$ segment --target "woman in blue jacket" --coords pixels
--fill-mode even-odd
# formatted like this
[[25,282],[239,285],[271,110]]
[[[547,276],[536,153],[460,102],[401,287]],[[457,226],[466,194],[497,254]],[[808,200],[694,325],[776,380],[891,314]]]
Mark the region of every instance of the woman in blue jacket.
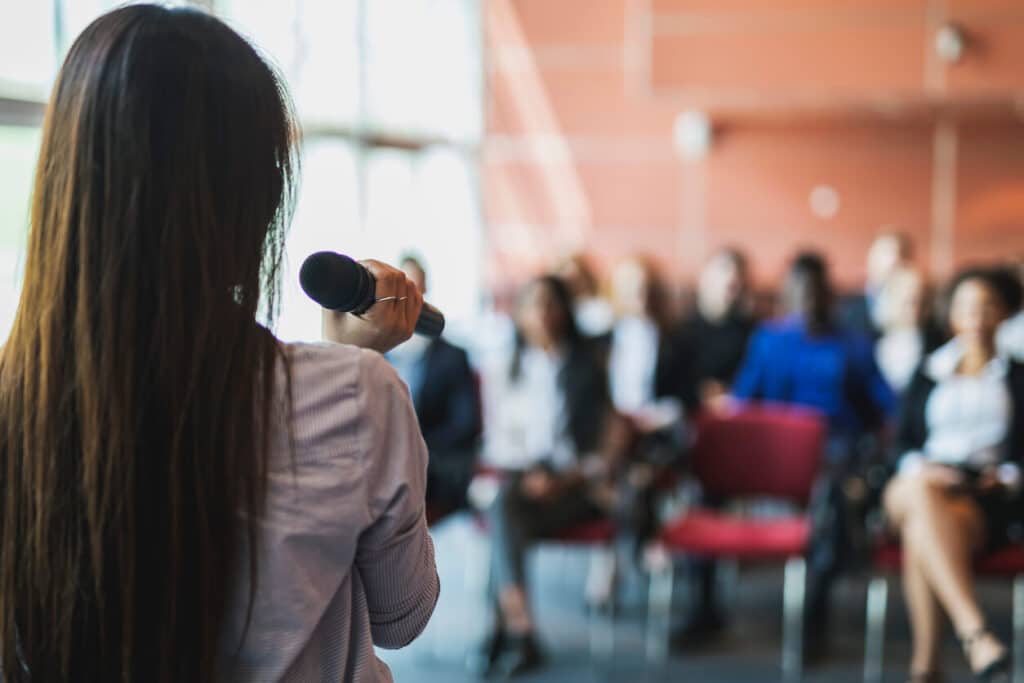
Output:
[[753,335],[745,359],[732,390],[732,398],[742,401],[755,400],[807,407],[819,411],[829,423],[829,434],[822,494],[816,501],[815,527],[808,554],[809,566],[805,652],[811,659],[821,654],[827,623],[828,596],[832,582],[848,563],[849,546],[842,481],[858,470],[861,438],[879,428],[895,408],[895,397],[877,367],[869,339],[844,331],[833,321],[833,296],[825,260],[815,252],[803,252],[794,259],[786,278],[783,293],[784,317],[762,325]]

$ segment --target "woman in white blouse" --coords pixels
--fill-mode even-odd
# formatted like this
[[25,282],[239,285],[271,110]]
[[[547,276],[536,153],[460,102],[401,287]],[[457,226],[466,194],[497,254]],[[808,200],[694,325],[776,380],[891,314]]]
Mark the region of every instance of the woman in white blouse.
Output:
[[962,643],[970,667],[980,680],[1001,680],[1008,667],[1006,647],[989,631],[972,587],[972,557],[977,553],[1004,545],[1019,534],[1019,460],[1024,454],[1024,366],[996,353],[995,334],[1007,311],[997,284],[989,271],[973,270],[959,275],[952,288],[949,321],[955,337],[950,343],[926,357],[904,394],[897,436],[898,471],[883,495],[886,514],[903,543],[905,592],[913,631],[912,681],[939,681],[938,664],[941,608],[948,614]]
[[569,290],[562,280],[546,275],[527,284],[520,297],[516,318],[516,342],[511,358],[486,391],[488,421],[485,460],[509,471],[499,495],[488,510],[492,550],[492,577],[498,620],[484,653],[488,673],[508,677],[534,670],[542,664],[527,594],[525,554],[534,541],[603,515],[600,502],[604,468],[597,452],[602,442],[608,403],[607,378],[596,356],[576,326]]

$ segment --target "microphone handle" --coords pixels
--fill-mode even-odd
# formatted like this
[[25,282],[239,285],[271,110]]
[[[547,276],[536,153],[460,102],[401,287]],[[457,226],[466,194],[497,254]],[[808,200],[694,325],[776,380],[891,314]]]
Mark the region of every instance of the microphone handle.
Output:
[[436,308],[428,303],[424,302],[415,327],[415,332],[421,335],[433,338],[439,337],[443,332],[445,325],[445,319],[442,313]]
[[[445,327],[445,319],[443,314],[440,310],[424,301],[415,326],[415,333],[432,338],[440,337]],[[373,306],[376,296],[376,280],[371,272],[360,264],[360,269],[369,278],[370,286],[368,290],[369,295],[362,303],[354,313],[360,314],[364,313]]]

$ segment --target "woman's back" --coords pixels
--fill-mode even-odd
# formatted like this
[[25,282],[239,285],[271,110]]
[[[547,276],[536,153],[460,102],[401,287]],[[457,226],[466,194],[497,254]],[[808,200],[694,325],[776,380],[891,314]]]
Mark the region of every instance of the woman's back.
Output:
[[[223,656],[229,664],[230,680],[341,681],[390,680],[386,666],[375,658],[372,647],[401,648],[422,632],[437,600],[439,585],[424,516],[427,456],[406,387],[380,354],[335,344],[294,344],[286,346],[293,398],[290,422],[282,419],[289,411],[281,409],[272,424],[265,517],[260,525],[258,587],[244,644],[235,658],[234,649],[245,626],[249,593],[247,567],[241,565],[242,579],[235,587]],[[283,409],[288,397],[278,393]]]

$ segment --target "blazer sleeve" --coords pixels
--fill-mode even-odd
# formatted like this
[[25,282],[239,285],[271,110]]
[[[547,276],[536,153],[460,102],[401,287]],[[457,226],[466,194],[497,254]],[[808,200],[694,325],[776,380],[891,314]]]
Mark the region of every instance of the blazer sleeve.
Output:
[[361,431],[366,497],[371,523],[360,536],[356,552],[355,564],[365,590],[373,642],[380,647],[390,649],[404,647],[421,633],[433,612],[440,590],[432,543],[425,519],[425,500],[427,452],[407,388],[392,367],[378,354],[373,354],[363,366],[362,383],[365,399],[362,415],[364,427]]
[[853,363],[854,385],[851,400],[864,426],[877,427],[887,419],[891,419],[897,413],[898,405],[896,395],[881,373],[875,359],[873,346],[868,339],[860,335],[851,335],[849,342]]
[[693,366],[693,356],[687,336],[680,330],[665,333],[659,341],[658,360],[656,375],[656,393],[658,398],[669,397],[677,399],[684,407],[688,415],[693,415],[700,410],[700,394],[695,370]]
[[922,451],[927,440],[927,429],[925,410],[928,399],[935,385],[919,367],[904,393],[897,412],[896,431],[891,454],[891,465],[895,468],[909,466],[914,460],[922,458]]
[[765,372],[772,360],[771,355],[771,334],[765,328],[761,327],[752,335],[743,361],[738,372],[734,383],[731,392],[734,397],[744,400],[751,400],[759,398],[764,389]]
[[470,366],[466,352],[456,347],[448,347],[445,351],[442,372],[430,376],[445,375],[445,392],[440,400],[444,401],[445,410],[443,420],[434,426],[426,436],[430,449],[440,451],[471,450],[475,447],[482,431],[481,400],[477,380]]
[[611,403],[607,375],[604,368],[594,355],[592,348],[576,350],[564,371],[563,388],[565,394],[568,416],[568,429],[578,457],[597,448],[604,433],[604,429]]
[[1024,465],[1024,364],[1014,361],[1011,362],[1008,376],[1010,393],[1013,403],[1013,414],[1010,432],[1006,447],[1005,460],[1020,466]]

